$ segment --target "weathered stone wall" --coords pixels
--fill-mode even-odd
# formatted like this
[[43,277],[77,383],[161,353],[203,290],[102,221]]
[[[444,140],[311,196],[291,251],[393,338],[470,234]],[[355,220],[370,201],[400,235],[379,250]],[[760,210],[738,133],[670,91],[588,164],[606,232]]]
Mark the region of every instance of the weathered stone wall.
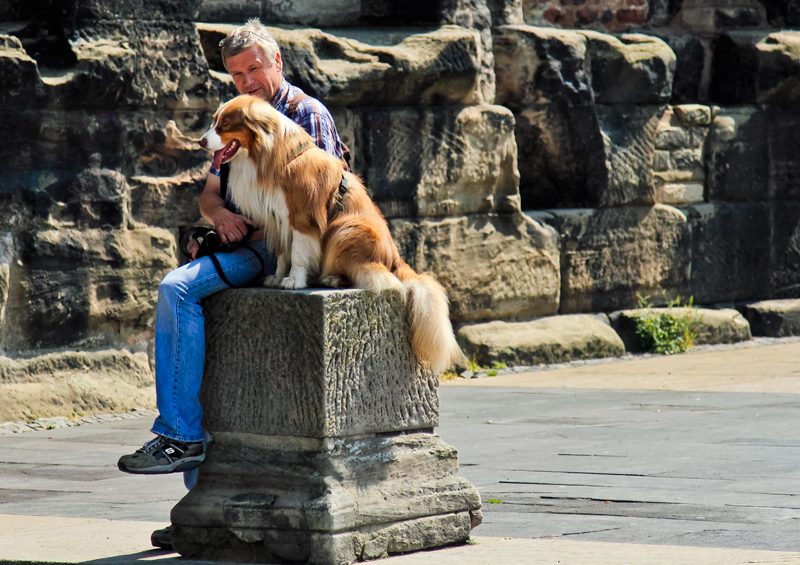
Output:
[[180,263],[175,242],[182,229],[202,221],[196,207],[210,158],[194,143],[220,102],[236,94],[218,54],[218,41],[235,25],[257,15],[271,28],[282,48],[287,78],[330,106],[354,162],[391,226],[401,252],[414,268],[436,275],[450,293],[455,324],[631,308],[641,292],[659,303],[681,294],[703,304],[795,297],[800,280],[797,208],[800,33],[785,30],[800,23],[797,4],[749,0],[437,0],[426,2],[347,0],[330,9],[318,2],[75,0],[34,9],[31,3],[15,0],[0,6],[0,115],[6,124],[0,155],[6,165],[0,186],[0,350],[10,357],[29,357],[60,349],[152,351],[155,293],[162,275]]

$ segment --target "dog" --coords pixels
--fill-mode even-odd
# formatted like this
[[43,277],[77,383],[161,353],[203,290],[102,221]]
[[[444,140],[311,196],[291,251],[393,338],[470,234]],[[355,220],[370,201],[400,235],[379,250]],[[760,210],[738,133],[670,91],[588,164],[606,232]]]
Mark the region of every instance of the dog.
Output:
[[458,348],[449,319],[449,304],[445,291],[432,277],[414,272],[399,255],[386,221],[359,178],[346,170],[343,162],[316,146],[312,138],[305,130],[264,101],[252,96],[242,95],[222,105],[215,114],[213,126],[201,137],[200,146],[216,153],[217,164],[230,162],[228,189],[235,204],[266,233],[267,243],[277,254],[277,272],[263,281],[265,286],[299,289],[315,284],[339,288],[351,286],[378,292],[387,289],[398,289],[405,302],[410,324],[410,341],[417,361],[438,374],[448,367]]

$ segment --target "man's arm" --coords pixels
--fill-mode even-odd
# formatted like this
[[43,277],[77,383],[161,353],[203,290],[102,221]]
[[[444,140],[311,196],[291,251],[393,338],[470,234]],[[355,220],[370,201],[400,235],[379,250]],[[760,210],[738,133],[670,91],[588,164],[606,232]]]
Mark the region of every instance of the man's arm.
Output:
[[202,215],[215,229],[224,244],[240,241],[247,233],[247,221],[243,216],[235,214],[226,208],[224,201],[221,197],[221,187],[220,178],[213,174],[208,174],[206,185],[199,199],[199,207]]

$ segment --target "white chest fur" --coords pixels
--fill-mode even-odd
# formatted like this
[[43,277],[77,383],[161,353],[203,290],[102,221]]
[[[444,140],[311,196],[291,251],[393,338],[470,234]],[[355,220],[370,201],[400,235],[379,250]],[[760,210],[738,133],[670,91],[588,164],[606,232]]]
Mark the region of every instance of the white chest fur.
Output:
[[290,249],[292,232],[288,219],[288,208],[282,190],[276,186],[265,186],[259,185],[256,168],[247,157],[246,150],[240,150],[241,155],[232,160],[228,188],[232,199],[245,216],[249,217],[260,228],[266,231],[267,241],[273,249]]

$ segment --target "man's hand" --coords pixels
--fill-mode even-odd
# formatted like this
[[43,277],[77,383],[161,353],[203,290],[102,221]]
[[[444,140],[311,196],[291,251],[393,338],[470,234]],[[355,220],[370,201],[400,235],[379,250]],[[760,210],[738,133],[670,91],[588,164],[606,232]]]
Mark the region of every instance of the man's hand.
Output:
[[248,229],[247,227],[250,223],[247,218],[236,214],[224,208],[220,208],[215,213],[212,219],[215,231],[218,233],[223,244],[227,244],[241,241],[247,233]]

